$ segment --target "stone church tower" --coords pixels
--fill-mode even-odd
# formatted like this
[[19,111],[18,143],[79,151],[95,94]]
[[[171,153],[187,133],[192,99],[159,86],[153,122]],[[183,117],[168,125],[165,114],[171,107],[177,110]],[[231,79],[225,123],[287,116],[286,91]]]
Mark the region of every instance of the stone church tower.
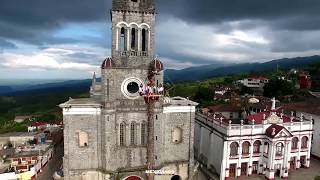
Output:
[[[91,97],[83,99],[71,99],[59,106],[63,109],[64,125],[64,168],[65,180],[137,180],[142,179],[169,180],[183,180],[192,179],[193,169],[193,145],[195,108],[197,104],[184,98],[178,97],[170,98],[157,91],[163,85],[163,65],[160,60],[154,58],[155,42],[155,6],[153,0],[113,0],[113,7],[111,12],[112,26],[112,57],[104,59],[101,68],[101,82],[97,82],[94,74],[90,91]],[[155,175],[149,170],[159,170]],[[145,89],[151,88],[156,90],[151,90],[145,93]]]

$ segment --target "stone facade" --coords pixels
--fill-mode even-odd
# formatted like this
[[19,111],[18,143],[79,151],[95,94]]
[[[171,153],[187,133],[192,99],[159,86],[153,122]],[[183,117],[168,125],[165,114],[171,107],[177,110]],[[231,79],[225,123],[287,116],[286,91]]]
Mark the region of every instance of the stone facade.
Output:
[[[114,0],[112,14],[112,57],[105,60],[101,68],[101,82],[97,82],[94,76],[90,92],[92,98],[84,99],[71,99],[67,102],[60,105],[63,110],[63,114],[65,127],[64,131],[65,147],[64,165],[65,179],[70,180],[130,179],[134,176],[142,179],[146,179],[147,164],[147,151],[149,147],[147,134],[149,129],[147,125],[150,118],[150,109],[148,109],[147,97],[141,96],[138,91],[140,85],[146,88],[151,70],[157,69],[154,78],[155,88],[163,85],[163,70],[162,63],[158,60],[154,60],[155,13],[153,0]],[[154,150],[154,170],[172,171],[174,173],[154,176],[154,179],[169,180],[176,174],[183,180],[191,179],[193,170],[193,134],[196,103],[180,97],[171,98],[159,96],[152,109],[152,116],[154,123]]]

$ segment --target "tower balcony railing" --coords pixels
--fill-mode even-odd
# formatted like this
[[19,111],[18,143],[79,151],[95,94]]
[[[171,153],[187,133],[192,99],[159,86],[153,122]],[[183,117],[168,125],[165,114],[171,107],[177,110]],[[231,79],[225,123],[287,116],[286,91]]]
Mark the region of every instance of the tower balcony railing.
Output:
[[121,57],[146,57],[148,56],[148,52],[146,51],[118,51],[118,55]]

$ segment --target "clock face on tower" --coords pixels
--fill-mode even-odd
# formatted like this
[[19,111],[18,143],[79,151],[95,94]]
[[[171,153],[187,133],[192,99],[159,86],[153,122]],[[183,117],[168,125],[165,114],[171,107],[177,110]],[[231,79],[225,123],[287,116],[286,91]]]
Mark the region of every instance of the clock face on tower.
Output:
[[139,92],[139,86],[144,83],[138,78],[134,77],[131,77],[126,79],[122,82],[121,89],[122,93],[126,98],[131,99],[136,99],[140,97]]

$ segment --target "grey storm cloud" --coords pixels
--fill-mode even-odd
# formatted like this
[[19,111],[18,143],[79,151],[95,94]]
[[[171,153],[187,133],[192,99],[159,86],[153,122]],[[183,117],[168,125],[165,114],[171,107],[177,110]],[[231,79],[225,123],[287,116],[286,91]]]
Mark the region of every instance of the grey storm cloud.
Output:
[[60,39],[51,35],[52,31],[61,28],[66,23],[79,23],[84,22],[105,21],[110,8],[110,4],[109,0],[30,0],[26,1],[16,0],[0,0],[0,37],[11,39],[20,40],[28,43],[41,45],[46,44],[58,44],[62,42],[75,42],[76,40],[69,38]]
[[[172,16],[194,24],[201,23],[207,24],[218,23],[222,23],[225,21],[233,21],[250,19],[251,20],[258,20],[275,21],[274,25],[283,28],[301,29],[305,28],[312,29],[320,29],[320,24],[315,21],[320,18],[320,0],[225,0],[156,0],[157,8],[157,12],[161,15],[160,18],[166,16]],[[76,22],[109,21],[109,11],[111,7],[111,0],[30,0],[26,1],[16,0],[0,0],[0,28],[1,26],[0,36],[13,38],[14,37],[31,36],[40,30],[48,30],[61,27],[65,22]]]
[[312,21],[318,19],[320,15],[320,1],[316,0],[162,0],[158,1],[160,12],[161,14],[165,14],[177,17],[190,22],[198,24],[199,23],[209,24],[216,23],[221,23],[225,21],[234,21],[250,19],[253,20],[280,21],[285,25],[286,24],[293,29],[313,28],[320,29],[320,24]]
[[[206,26],[212,28],[212,32],[203,32],[203,34],[209,35],[213,33],[218,33],[227,34],[236,29],[245,30],[254,30],[264,28],[261,32],[270,42],[270,47],[261,47],[253,42],[248,42],[235,39],[233,42],[244,45],[247,49],[240,49],[239,52],[248,50],[249,53],[254,52],[253,48],[268,49],[273,52],[281,52],[302,51],[320,49],[319,39],[320,23],[320,0],[155,0],[157,5],[158,21],[158,26],[163,26],[168,20],[177,19],[187,23],[190,27],[195,29],[199,26]],[[76,38],[63,38],[55,37],[51,34],[69,23],[81,23],[96,22],[105,23],[106,36],[111,34],[109,30],[111,0],[0,0],[0,48],[12,48],[16,46],[9,40],[16,40],[45,47],[56,44],[86,42],[92,44],[110,47],[110,38],[106,37],[108,39],[90,37]],[[181,46],[187,47],[186,51],[198,47],[194,51],[206,49],[205,43],[189,45],[172,42],[170,47],[165,40],[172,41],[180,41],[186,37],[177,38],[173,35],[168,33],[163,33],[169,29],[173,31],[180,29],[173,25],[172,27],[162,27],[162,31],[157,30],[158,35],[157,48],[160,55],[172,59],[179,61],[190,61],[202,64],[218,61],[210,56],[198,58],[180,51]],[[187,37],[191,41],[195,42],[197,38],[202,35],[195,34],[193,38]],[[83,54],[75,54],[74,58],[87,56]],[[226,46],[223,51],[227,52],[229,50]],[[230,50],[237,51],[235,48]],[[292,39],[298,37],[300,39]]]

